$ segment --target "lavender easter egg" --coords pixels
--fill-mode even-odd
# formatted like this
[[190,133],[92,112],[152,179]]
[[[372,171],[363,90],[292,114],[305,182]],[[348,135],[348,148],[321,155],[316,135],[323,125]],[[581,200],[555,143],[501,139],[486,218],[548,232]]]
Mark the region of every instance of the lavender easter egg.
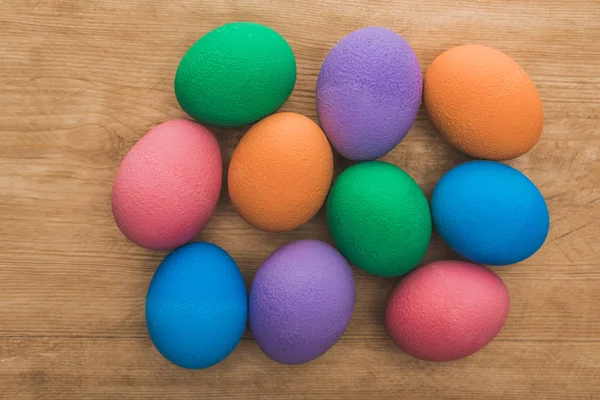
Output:
[[350,265],[340,253],[327,243],[315,240],[299,240],[280,247],[268,257],[257,272],[251,287],[249,301],[249,315],[250,327],[261,350],[270,358],[283,364],[301,364],[312,360],[324,354],[338,341],[350,321],[355,306],[355,283]]
[[377,159],[390,151],[405,137],[416,118],[421,102],[423,83],[421,68],[415,52],[404,38],[389,29],[378,27],[367,27],[355,31],[342,38],[331,50],[324,61],[319,74],[316,93],[318,117],[321,125],[334,147],[342,156],[355,161]]

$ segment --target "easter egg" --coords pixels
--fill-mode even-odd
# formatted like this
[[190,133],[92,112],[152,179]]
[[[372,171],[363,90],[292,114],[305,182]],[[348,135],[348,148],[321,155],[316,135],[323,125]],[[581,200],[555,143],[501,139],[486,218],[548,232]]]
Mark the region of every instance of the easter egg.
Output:
[[274,112],[283,105],[292,92],[296,79],[296,64],[293,52],[287,41],[271,28],[253,22],[232,22],[219,27],[201,37],[184,55],[178,67],[175,78],[175,93],[180,106],[191,116],[200,122],[212,125],[226,127],[240,126],[252,123]]
[[156,271],[149,286],[146,299],[146,319],[149,336],[157,350],[169,361],[181,367],[191,369],[201,369],[210,367],[222,361],[235,349],[245,330],[247,319],[247,294],[243,278],[237,264],[225,250],[211,243],[203,242],[195,242],[183,246],[170,253],[162,262]]
[[212,133],[200,124],[185,120],[171,120],[158,125],[141,138],[132,148],[121,163],[113,185],[112,198],[112,211],[117,224],[124,235],[139,246],[154,250],[171,249],[180,246],[189,241],[205,226],[216,207],[220,192],[222,176],[222,161],[218,143]]
[[389,29],[378,27],[367,27],[355,31],[342,38],[330,51],[323,63],[318,77],[316,95],[319,120],[334,148],[343,156],[352,160],[372,160],[382,156],[389,152],[405,137],[416,118],[420,106],[422,94],[422,73],[416,54],[404,38]]
[[233,205],[242,218],[250,224],[262,230],[274,232],[289,231],[309,221],[318,211],[325,201],[333,177],[333,154],[327,138],[317,124],[307,117],[292,112],[285,112],[272,115],[255,124],[243,137],[234,151],[229,168],[228,179],[228,189]]
[[505,160],[517,157],[529,151],[538,141],[542,132],[543,120],[543,112],[541,100],[534,84],[526,72],[512,59],[501,51],[481,45],[463,45],[448,50],[437,57],[428,68],[424,80],[424,105],[434,125],[445,139],[460,151],[473,157],[492,160]]
[[249,313],[250,327],[261,350],[271,359],[284,364],[300,364],[313,360],[328,351],[342,335],[350,321],[355,303],[355,284],[351,268],[343,256],[327,243],[315,240],[299,240],[280,247],[269,256],[257,272],[251,287],[249,301]]
[[548,208],[542,195],[535,185],[521,172],[507,165],[492,161],[477,160],[462,164],[448,171],[440,180],[434,189],[431,202],[433,220],[436,231],[451,248],[462,256],[476,263],[492,265],[506,265],[516,263],[529,257],[541,247],[547,237],[550,222]]
[[432,229],[431,217],[427,200],[417,183],[403,170],[391,164],[378,161],[370,161],[356,164],[345,170],[335,181],[327,201],[327,219],[331,235],[339,251],[355,266],[373,275],[389,277],[405,274],[417,266],[425,254],[430,240]]
[[392,341],[404,352],[414,357],[428,361],[451,361],[466,357],[478,351],[491,342],[502,329],[509,312],[510,300],[508,291],[503,281],[493,272],[479,265],[456,261],[437,261],[416,269],[401,280],[389,296],[385,313],[385,327]]

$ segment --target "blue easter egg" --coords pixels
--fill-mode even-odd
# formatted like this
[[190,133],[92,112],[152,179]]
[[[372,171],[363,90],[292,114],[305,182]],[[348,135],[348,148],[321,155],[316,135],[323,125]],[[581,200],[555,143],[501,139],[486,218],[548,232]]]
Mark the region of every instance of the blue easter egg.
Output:
[[165,258],[156,271],[148,289],[146,300],[146,319],[149,335],[157,350],[169,361],[183,368],[196,369],[208,368],[225,359],[235,348],[243,335],[247,321],[247,292],[240,270],[231,256],[224,250],[214,244],[203,242],[197,242],[185,245],[173,251]]
[[431,203],[434,226],[440,236],[452,249],[462,256],[476,263],[499,266],[517,263],[533,255],[543,244],[548,234],[550,222],[548,208],[542,195],[535,185],[521,172],[507,165],[498,162],[478,160],[462,164],[449,171],[440,179],[433,192]]

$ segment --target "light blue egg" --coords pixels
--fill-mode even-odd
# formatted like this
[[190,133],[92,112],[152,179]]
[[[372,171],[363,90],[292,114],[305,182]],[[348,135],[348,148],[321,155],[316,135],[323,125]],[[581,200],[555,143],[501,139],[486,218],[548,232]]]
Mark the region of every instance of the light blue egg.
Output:
[[240,270],[231,256],[225,251],[214,244],[203,242],[197,242],[184,245],[170,253],[159,266],[150,284],[146,299],[146,319],[149,335],[156,348],[166,359],[183,368],[196,369],[208,368],[224,360],[235,348],[243,335],[247,321],[247,292]]
[[507,165],[498,162],[477,160],[465,163],[453,168],[442,177],[434,189],[431,204],[433,221],[436,231],[449,246],[460,255],[476,263],[499,266],[513,264],[526,259],[535,253],[543,244],[548,234],[550,222],[548,208],[542,195],[535,185],[521,172]]

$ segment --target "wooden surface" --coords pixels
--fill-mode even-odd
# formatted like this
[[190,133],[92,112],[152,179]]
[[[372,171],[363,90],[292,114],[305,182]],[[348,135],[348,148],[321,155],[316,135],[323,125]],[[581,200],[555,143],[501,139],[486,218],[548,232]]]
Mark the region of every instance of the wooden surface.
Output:
[[[130,0],[1,0],[0,13],[0,399],[332,399],[600,399],[600,3],[596,0],[449,1],[337,0]],[[513,302],[507,325],[495,341],[478,354],[458,362],[438,364],[417,361],[399,352],[386,337],[381,319],[386,297],[396,280],[377,279],[356,271],[358,297],[355,315],[344,337],[328,354],[309,364],[295,367],[277,365],[261,353],[249,332],[226,362],[206,371],[185,371],[167,363],[152,347],[144,326],[144,296],[152,274],[165,253],[147,251],[131,244],[121,235],[111,216],[110,196],[112,180],[125,153],[147,130],[166,119],[184,116],[173,94],[173,77],[181,55],[200,36],[218,25],[235,20],[252,20],[272,26],[288,39],[297,57],[299,75],[295,91],[284,108],[316,118],[314,91],[320,64],[335,41],[356,28],[377,24],[395,29],[413,45],[424,69],[444,49],[468,42],[496,46],[517,60],[535,80],[544,102],[545,124],[541,141],[530,153],[510,163],[529,175],[546,197],[551,213],[551,230],[544,248],[521,265],[495,269],[508,284]],[[277,247],[298,237],[330,240],[322,213],[297,231],[279,235],[258,232],[237,217],[224,191],[216,214],[198,239],[213,241],[228,250],[240,264],[248,285],[262,260]],[[409,135],[386,159],[408,170],[429,194],[443,172],[466,159],[441,140],[422,112]],[[227,163],[244,130],[216,130]],[[454,255],[435,237],[425,262]],[[348,163],[336,158],[338,171]]]

